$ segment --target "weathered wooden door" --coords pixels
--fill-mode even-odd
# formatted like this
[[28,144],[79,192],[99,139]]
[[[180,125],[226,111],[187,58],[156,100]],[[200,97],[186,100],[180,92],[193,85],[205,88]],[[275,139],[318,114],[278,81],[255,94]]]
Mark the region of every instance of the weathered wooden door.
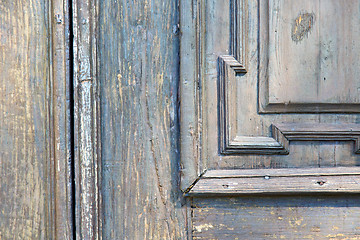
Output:
[[0,239],[337,239],[360,239],[360,147],[359,143],[360,129],[360,0],[212,0],[172,1],[150,0],[139,1],[119,0],[17,0],[0,2]]
[[239,0],[206,0],[200,1],[182,1],[181,8],[181,134],[182,186],[191,200],[193,232],[194,239],[360,239],[360,206],[359,202],[360,178],[360,144],[360,66],[358,62],[360,58],[360,0],[303,0],[261,0],[257,1]]

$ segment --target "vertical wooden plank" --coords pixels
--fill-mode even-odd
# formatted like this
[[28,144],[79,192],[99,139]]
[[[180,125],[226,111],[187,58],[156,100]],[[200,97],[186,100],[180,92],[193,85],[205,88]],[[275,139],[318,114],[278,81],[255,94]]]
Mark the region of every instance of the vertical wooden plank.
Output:
[[0,119],[1,123],[0,158],[0,197],[0,239],[45,239],[51,236],[51,207],[47,208],[48,194],[48,187],[45,181],[50,179],[48,174],[50,169],[48,160],[50,156],[48,149],[49,132],[48,103],[50,78],[49,73],[49,44],[47,38],[49,36],[48,19],[49,4],[44,1],[19,1],[1,1],[0,6],[0,84]]
[[51,50],[52,66],[52,84],[51,88],[52,94],[52,125],[51,123],[52,134],[50,143],[53,150],[54,168],[54,203],[55,239],[73,239],[73,213],[72,172],[71,168],[73,159],[71,154],[71,137],[70,108],[70,77],[71,72],[70,65],[70,54],[69,43],[70,39],[69,6],[69,2],[62,0],[52,0],[51,19],[52,46]]
[[170,1],[150,0],[146,1],[104,0],[99,5],[99,31],[98,35],[99,73],[101,103],[102,185],[101,194],[103,198],[103,239],[186,239],[186,212],[185,203],[180,187],[180,164],[178,148],[179,144],[178,107],[179,56],[178,1]]
[[75,168],[75,172],[76,190],[75,194],[76,206],[76,237],[79,239],[101,239],[99,220],[100,213],[99,184],[99,177],[100,169],[98,163],[99,160],[97,152],[100,148],[98,141],[98,120],[97,116],[98,100],[96,70],[96,36],[97,10],[97,0],[75,0],[73,4],[74,44],[74,105],[74,120]]
[[72,239],[71,205],[70,156],[68,87],[69,83],[68,53],[66,49],[68,45],[68,25],[67,2],[62,0],[44,1],[1,1],[0,6],[0,183],[0,239]]

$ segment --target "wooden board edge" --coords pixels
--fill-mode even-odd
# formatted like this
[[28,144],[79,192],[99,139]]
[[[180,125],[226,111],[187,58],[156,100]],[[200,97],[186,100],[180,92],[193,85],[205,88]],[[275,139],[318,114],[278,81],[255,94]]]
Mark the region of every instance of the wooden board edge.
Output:
[[54,239],[73,239],[74,224],[73,221],[73,191],[72,170],[71,135],[70,96],[70,82],[71,78],[70,55],[70,25],[69,0],[53,0],[50,2],[49,17],[49,37],[50,45],[49,52],[51,58],[50,65],[51,72],[50,79],[51,82],[49,91],[50,95],[49,103],[50,124],[49,133],[50,137],[49,146],[50,158],[49,158],[51,170],[49,170],[50,184],[49,212],[49,238]]
[[197,197],[239,195],[284,194],[293,194],[291,195],[306,194],[360,194],[360,167],[335,167],[333,168],[325,168],[320,170],[316,168],[312,169],[297,169],[301,172],[298,175],[294,169],[287,170],[287,169],[267,169],[260,171],[264,169],[244,170],[210,170],[203,175],[186,194],[189,197]]
[[99,118],[100,98],[98,86],[97,71],[97,22],[98,0],[73,0],[73,18],[74,40],[73,44],[74,58],[74,141],[75,180],[76,184],[75,198],[76,239],[101,239],[101,209],[100,178],[101,174],[100,145],[100,124]]

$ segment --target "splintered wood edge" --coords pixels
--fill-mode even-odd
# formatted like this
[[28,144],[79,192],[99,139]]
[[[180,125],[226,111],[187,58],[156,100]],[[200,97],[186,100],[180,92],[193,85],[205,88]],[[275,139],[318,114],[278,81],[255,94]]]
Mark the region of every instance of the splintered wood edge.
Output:
[[332,168],[319,168],[297,169],[260,169],[238,170],[210,170],[205,173],[190,190],[186,196],[199,196],[240,195],[263,194],[311,194],[315,193],[320,194],[331,194],[342,193],[349,194],[360,193],[360,167],[336,167]]

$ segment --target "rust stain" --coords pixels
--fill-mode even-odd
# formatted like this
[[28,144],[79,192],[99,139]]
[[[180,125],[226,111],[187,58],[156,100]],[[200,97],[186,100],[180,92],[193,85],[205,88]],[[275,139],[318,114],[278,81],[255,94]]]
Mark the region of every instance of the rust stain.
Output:
[[293,41],[298,42],[302,41],[305,37],[307,37],[314,24],[315,19],[315,15],[312,13],[302,13],[304,14],[300,14],[294,21],[292,26],[291,37]]

